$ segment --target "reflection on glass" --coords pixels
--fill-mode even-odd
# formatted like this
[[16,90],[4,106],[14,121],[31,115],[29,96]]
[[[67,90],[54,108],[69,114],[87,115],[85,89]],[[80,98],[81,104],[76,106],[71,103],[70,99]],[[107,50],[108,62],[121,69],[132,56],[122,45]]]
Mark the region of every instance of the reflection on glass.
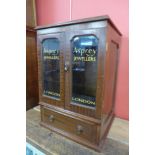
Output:
[[73,38],[72,43],[72,102],[75,104],[79,104],[91,107],[95,107],[96,105],[95,100],[96,102],[96,91],[97,71],[97,64],[98,44],[98,40],[95,36],[91,35],[87,35],[89,36],[78,36]]
[[45,39],[42,44],[42,48],[43,62],[43,80],[44,78],[43,85],[43,89],[44,95],[47,95],[51,97],[60,98],[60,74],[59,59],[59,55],[60,51],[59,46],[59,40],[56,38],[48,38],[50,39]]

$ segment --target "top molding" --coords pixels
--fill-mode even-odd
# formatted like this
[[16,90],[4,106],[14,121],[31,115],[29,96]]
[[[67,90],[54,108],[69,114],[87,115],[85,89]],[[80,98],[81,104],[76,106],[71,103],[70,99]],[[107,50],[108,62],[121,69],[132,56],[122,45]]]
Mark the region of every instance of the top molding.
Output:
[[88,18],[81,19],[69,21],[68,22],[60,23],[49,25],[42,26],[38,26],[35,28],[36,30],[48,28],[58,27],[70,25],[77,24],[85,23],[99,21],[105,21],[105,20],[109,22],[119,34],[119,35],[123,36],[122,35],[121,33],[112,21],[108,15],[103,15],[105,16],[100,16]]

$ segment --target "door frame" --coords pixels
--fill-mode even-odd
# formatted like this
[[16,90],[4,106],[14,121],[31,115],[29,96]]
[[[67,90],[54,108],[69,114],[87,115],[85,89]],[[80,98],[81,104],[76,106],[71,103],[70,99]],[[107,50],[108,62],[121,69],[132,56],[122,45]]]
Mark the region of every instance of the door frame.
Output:
[[[104,33],[106,33],[106,28],[102,27],[102,28],[87,29],[87,26],[85,29],[79,30],[75,30],[67,31],[66,34],[66,45],[65,62],[69,67],[69,71],[67,72],[65,72],[65,85],[68,87],[65,87],[65,109],[75,112],[85,115],[101,119],[102,104],[104,99],[103,98],[103,89],[104,69],[104,65],[106,45],[106,39]],[[71,86],[72,79],[72,69],[71,64],[72,66],[72,62],[71,57],[72,59],[71,50],[71,39],[77,36],[83,36],[87,35],[93,35],[97,37],[98,41],[98,55],[97,72],[97,76],[96,95],[96,108],[91,108],[78,105],[72,104],[71,100],[72,96],[71,97],[72,85]]]
[[[65,97],[64,90],[65,85],[64,78],[64,53],[65,45],[63,40],[64,32],[54,32],[56,33],[45,34],[39,35],[37,40],[38,50],[38,64],[39,84],[39,100],[40,102],[44,102],[53,105],[58,106],[64,108],[64,101]],[[43,40],[47,39],[49,38],[57,38],[59,40],[60,44],[60,53],[59,57],[60,73],[60,99],[59,99],[45,95],[44,96],[43,89],[43,83],[44,79],[43,74],[43,61],[42,48],[42,44]]]

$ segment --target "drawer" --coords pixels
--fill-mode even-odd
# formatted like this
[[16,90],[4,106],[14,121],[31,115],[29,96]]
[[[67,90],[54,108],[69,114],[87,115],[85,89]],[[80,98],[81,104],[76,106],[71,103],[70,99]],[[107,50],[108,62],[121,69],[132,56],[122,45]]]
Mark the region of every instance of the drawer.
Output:
[[42,122],[55,128],[68,133],[76,136],[89,141],[93,143],[96,143],[97,139],[97,128],[96,124],[95,124],[91,122],[79,119],[75,117],[71,116],[58,112],[53,111],[50,109],[43,107],[42,108]]

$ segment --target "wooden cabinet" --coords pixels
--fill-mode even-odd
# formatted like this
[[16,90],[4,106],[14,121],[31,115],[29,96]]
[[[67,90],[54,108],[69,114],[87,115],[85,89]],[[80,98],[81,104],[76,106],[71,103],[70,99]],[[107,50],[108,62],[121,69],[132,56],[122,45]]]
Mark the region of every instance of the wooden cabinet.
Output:
[[69,22],[56,25],[37,27],[38,66],[39,76],[39,102],[41,106],[41,125],[67,137],[79,143],[99,151],[107,134],[114,117],[114,103],[116,82],[117,66],[121,34],[111,21],[108,16],[101,16],[103,17],[98,17],[79,20]]

